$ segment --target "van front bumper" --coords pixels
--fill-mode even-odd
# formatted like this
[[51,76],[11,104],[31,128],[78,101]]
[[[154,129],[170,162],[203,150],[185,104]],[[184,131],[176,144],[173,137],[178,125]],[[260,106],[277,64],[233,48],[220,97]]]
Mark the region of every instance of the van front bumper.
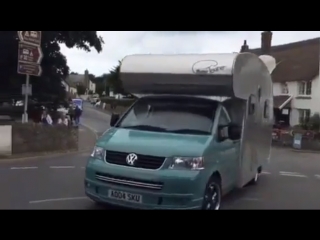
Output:
[[[203,196],[206,180],[202,179],[201,175],[199,171],[179,170],[173,170],[167,169],[154,171],[152,170],[137,169],[132,167],[125,167],[116,165],[108,164],[102,161],[95,160],[91,161],[89,160],[86,170],[85,184],[85,192],[88,197],[94,201],[122,207],[138,209],[200,209],[203,201]],[[96,178],[97,173],[106,174],[109,176],[115,176],[121,178],[128,178],[133,179],[138,182],[152,181],[155,182],[162,182],[162,188],[157,190],[124,185],[101,181]],[[121,191],[133,194],[138,194],[142,196],[142,203],[129,202],[108,197],[109,190]]]

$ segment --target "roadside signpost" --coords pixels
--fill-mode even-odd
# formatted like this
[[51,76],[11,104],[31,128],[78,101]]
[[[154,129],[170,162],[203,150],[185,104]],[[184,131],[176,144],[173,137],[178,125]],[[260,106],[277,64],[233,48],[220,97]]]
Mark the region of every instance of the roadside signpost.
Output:
[[25,95],[26,94],[30,96],[32,95],[32,85],[30,84],[28,89],[25,84],[22,84],[22,95]]
[[26,83],[22,87],[22,94],[25,95],[24,108],[24,113],[22,117],[24,123],[28,122],[28,116],[27,112],[28,108],[28,96],[32,94],[32,87],[29,83],[30,75],[37,76],[41,76],[42,71],[41,64],[40,66],[43,56],[41,48],[41,41],[42,31],[18,31],[18,36],[20,41],[18,47],[18,59],[17,70],[18,74],[22,74],[26,75]]

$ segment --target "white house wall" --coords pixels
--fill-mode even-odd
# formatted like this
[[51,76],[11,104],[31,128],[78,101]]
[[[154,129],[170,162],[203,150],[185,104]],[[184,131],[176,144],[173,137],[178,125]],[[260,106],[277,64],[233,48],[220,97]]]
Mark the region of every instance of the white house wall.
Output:
[[66,92],[69,92],[69,86],[66,82],[62,80],[61,82],[62,84],[65,88]]
[[77,89],[73,87],[70,87],[69,93],[70,92],[72,94],[76,94],[77,93]]
[[[291,107],[292,109],[290,119],[290,125],[293,126],[299,124],[299,116],[297,108],[298,109],[310,109],[311,111],[311,115],[315,114],[316,113],[320,113],[320,85],[319,76],[313,79],[312,84],[311,98],[305,99],[297,99],[299,89],[298,88],[298,82],[288,82],[287,84],[289,93],[287,94],[292,95],[293,95],[293,98],[291,102]],[[283,95],[281,92],[282,86],[280,83],[273,83],[273,92],[274,96]]]
[[91,81],[89,83],[89,90],[91,90],[94,94],[96,91],[96,84]]

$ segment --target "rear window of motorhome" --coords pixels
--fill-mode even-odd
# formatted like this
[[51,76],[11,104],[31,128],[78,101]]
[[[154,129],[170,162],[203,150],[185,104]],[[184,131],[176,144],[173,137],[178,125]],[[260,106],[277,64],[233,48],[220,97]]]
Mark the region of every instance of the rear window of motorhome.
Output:
[[175,97],[149,97],[140,99],[126,115],[122,121],[115,127],[144,130],[147,131],[168,132],[180,134],[190,134],[209,135],[212,133],[212,129],[214,117],[218,104],[217,102],[210,100],[197,98]]
[[269,110],[270,112],[269,107],[269,100],[267,100],[265,101],[264,110],[264,118],[269,118]]

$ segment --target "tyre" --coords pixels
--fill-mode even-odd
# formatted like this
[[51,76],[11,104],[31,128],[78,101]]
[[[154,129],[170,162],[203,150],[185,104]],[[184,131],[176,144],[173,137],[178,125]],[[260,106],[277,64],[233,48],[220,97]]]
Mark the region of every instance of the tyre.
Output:
[[203,200],[202,210],[218,210],[220,209],[222,193],[221,190],[221,181],[218,176],[214,176],[210,178],[210,179],[206,186],[206,187]]

